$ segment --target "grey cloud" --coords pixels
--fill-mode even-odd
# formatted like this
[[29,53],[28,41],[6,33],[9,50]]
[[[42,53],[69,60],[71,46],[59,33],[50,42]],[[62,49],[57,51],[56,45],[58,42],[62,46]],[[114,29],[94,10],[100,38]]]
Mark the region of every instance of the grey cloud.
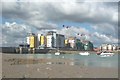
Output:
[[103,24],[99,24],[93,25],[92,26],[95,30],[96,31],[101,32],[99,33],[105,34],[111,36],[116,36],[117,37],[118,33],[117,29],[118,31],[118,26],[112,25],[113,24],[104,23]]
[[[107,7],[103,4],[105,3],[62,3],[52,2],[50,3],[28,3],[30,4],[24,3],[19,3],[18,5],[17,2],[14,6],[14,9],[13,6],[11,10],[11,8],[8,8],[6,11],[6,6],[8,5],[3,5],[3,9],[2,11],[4,15],[2,16],[6,17],[10,17],[15,18],[13,17],[17,18],[16,17],[27,20],[32,19],[37,20],[35,19],[39,20],[43,20],[58,21],[65,21],[82,22],[98,23],[103,22],[113,22],[112,19],[113,14],[115,11],[114,9],[110,7]],[[19,4],[20,4],[22,5],[20,6]],[[108,2],[107,4],[109,4]],[[111,2],[110,4],[112,4]],[[26,7],[27,5],[27,9]]]
[[80,33],[79,34],[84,34],[82,33],[87,34],[89,34],[89,31],[86,29],[80,26],[80,27],[73,26],[67,29],[68,28],[65,28],[57,30],[57,32],[62,34],[66,35],[66,37],[74,36],[78,38],[80,38],[80,35],[79,36],[76,34]]
[[114,36],[109,36],[101,33],[95,32],[93,34],[93,38],[92,36],[91,40],[95,45],[99,45],[99,46],[103,43],[108,43],[113,44],[111,43],[115,44],[118,44],[118,38],[112,37]]
[[2,27],[2,46],[17,46],[24,41],[25,41],[25,37],[27,36],[27,33],[31,32],[31,28],[30,27],[23,24],[18,24],[14,22],[12,23],[6,22],[8,23],[3,24]]
[[18,37],[22,38],[20,37],[25,37],[25,34],[31,32],[31,31],[30,27],[29,27],[25,25],[18,24],[14,22],[12,23],[7,23],[9,22],[5,23],[6,24],[2,25],[2,34],[6,34],[5,35],[18,38]]
[[[2,6],[2,17],[8,19],[12,20],[16,20],[20,19],[21,20],[28,25],[35,28],[39,30],[44,29],[54,29],[58,28],[57,23],[66,21],[68,22],[87,23],[91,24],[94,28],[96,28],[95,30],[99,32],[99,34],[101,33],[112,34],[112,37],[113,36],[116,36],[115,30],[117,29],[118,20],[117,19],[117,14],[118,12],[116,8],[119,6],[115,4],[117,3],[103,2],[99,3],[99,2],[92,3],[86,2],[78,2],[75,0],[76,2],[40,2],[33,2],[35,3],[29,2],[31,3],[23,2],[24,3],[20,2],[20,3],[13,2],[9,3],[11,2],[6,3],[6,1]],[[12,30],[11,34],[13,37],[17,37],[19,32],[24,32],[24,30],[20,31],[18,29],[18,33]],[[75,26],[74,28],[72,28],[71,32],[67,32],[70,33],[72,36],[74,33],[75,32],[79,32],[76,28]],[[11,35],[6,32],[7,31],[11,30],[9,29],[5,29],[4,27],[3,31],[5,31],[4,35]],[[85,30],[81,28],[80,27],[80,31],[85,33],[85,32],[89,33],[89,31]],[[65,33],[66,33],[66,31],[62,29],[62,30],[58,32]],[[93,39],[95,40],[99,40],[101,37],[97,37]],[[20,34],[22,35],[19,34],[19,36],[23,37],[24,35]],[[17,34],[13,36],[14,33],[17,33]],[[115,35],[113,35],[113,34],[114,32],[115,34]],[[52,23],[53,22],[55,23]]]
[[38,30],[43,30],[56,29],[57,27],[57,25],[53,23],[50,23],[42,21],[31,21],[31,23],[27,22],[28,25],[32,26]]

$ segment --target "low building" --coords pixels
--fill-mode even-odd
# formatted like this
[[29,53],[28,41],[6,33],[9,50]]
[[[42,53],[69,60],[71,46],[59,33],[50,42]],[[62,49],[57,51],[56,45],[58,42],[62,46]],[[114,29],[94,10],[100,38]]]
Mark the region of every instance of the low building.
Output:
[[102,44],[100,47],[101,51],[112,51],[117,50],[117,46],[112,44]]

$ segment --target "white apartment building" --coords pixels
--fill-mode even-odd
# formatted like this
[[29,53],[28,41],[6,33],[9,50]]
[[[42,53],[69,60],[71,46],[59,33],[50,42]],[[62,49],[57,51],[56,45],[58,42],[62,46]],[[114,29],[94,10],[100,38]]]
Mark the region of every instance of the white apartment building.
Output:
[[52,48],[53,46],[53,36],[52,35],[48,35],[46,36],[47,40],[47,47]]
[[46,37],[47,37],[47,47],[51,48],[55,48],[62,47],[60,48],[64,47],[64,42],[65,38],[64,35],[58,34],[55,33],[57,32],[52,31],[48,32],[48,33]]

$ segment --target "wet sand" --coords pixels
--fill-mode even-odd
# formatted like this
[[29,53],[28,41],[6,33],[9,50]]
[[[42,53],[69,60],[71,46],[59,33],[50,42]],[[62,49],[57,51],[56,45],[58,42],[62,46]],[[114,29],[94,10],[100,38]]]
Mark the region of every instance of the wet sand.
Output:
[[0,67],[0,79],[2,79],[2,53],[0,53],[0,64],[1,62]]
[[74,65],[72,64],[73,60],[69,59],[63,59],[65,58],[57,59],[45,59],[41,58],[37,59],[35,58],[31,55],[27,56],[29,57],[24,57],[25,54],[3,54],[2,57],[2,77],[5,78],[117,78],[118,76],[118,69],[112,68],[93,67],[87,67],[84,65]]

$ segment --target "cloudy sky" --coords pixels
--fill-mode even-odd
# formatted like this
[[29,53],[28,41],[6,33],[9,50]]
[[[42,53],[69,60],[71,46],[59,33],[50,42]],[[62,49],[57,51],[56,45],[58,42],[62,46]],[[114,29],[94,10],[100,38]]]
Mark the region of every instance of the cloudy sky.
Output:
[[[16,46],[21,43],[25,41],[25,37],[28,35],[26,34],[31,32],[36,33],[44,33],[50,30],[54,30],[58,33],[64,34],[66,37],[73,36],[78,37],[76,38],[81,38],[81,36],[76,35],[77,33],[81,34],[85,34],[87,37],[87,39],[94,43],[94,46],[98,46],[102,43],[117,43],[118,41],[118,3],[116,2],[110,2],[110,0],[107,0],[107,2],[105,2],[102,0],[101,2],[94,0],[92,1],[94,2],[89,2],[86,0],[85,1],[73,0],[67,1],[69,0],[55,1],[54,0],[48,1],[39,1],[35,0],[34,2],[30,2],[29,0],[24,2],[20,0],[16,1],[17,0],[11,0],[8,2],[2,1],[0,4],[2,4],[2,9],[0,15],[2,12],[2,15],[0,17],[2,20],[0,23],[2,28],[0,36],[1,35],[2,36],[0,39],[1,43],[2,41],[2,46]],[[64,28],[62,27],[63,25],[68,26],[70,26],[70,28]]]

